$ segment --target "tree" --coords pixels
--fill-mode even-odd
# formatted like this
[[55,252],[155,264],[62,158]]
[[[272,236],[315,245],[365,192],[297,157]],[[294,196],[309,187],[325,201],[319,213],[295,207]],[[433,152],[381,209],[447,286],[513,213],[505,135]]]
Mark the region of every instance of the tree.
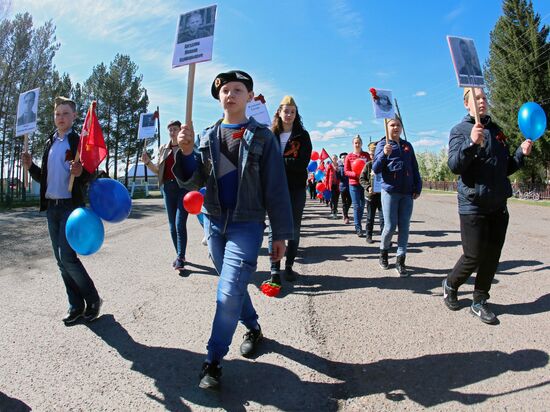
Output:
[[[0,143],[1,147],[0,160],[0,201],[4,200],[5,189],[4,184],[4,177],[12,181],[22,172],[18,160],[22,142],[21,138],[15,138],[15,119],[19,94],[24,91],[42,86],[51,75],[53,58],[59,47],[55,37],[55,27],[50,20],[38,28],[33,28],[32,17],[27,13],[16,15],[13,20],[1,20],[0,25],[0,76]],[[39,120],[42,115],[39,111]]]
[[[503,0],[503,14],[496,23],[491,35],[489,57],[485,65],[485,74],[489,98],[492,108],[492,116],[503,129],[514,151],[523,140],[517,124],[517,114],[521,105],[528,101],[538,102],[548,114],[550,107],[550,45],[547,40],[549,29],[548,25],[541,26],[540,14],[534,12],[532,1],[524,0]],[[527,160],[525,168],[517,174],[520,180],[529,179],[533,184],[549,178],[550,160],[550,142],[548,130],[534,145],[531,158]]]

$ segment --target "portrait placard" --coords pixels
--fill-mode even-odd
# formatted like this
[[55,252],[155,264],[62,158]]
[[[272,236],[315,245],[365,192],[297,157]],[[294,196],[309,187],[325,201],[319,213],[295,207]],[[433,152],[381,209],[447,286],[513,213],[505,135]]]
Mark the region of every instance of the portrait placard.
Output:
[[213,41],[216,12],[217,5],[213,5],[205,8],[195,10],[179,16],[176,32],[174,50],[172,64],[172,68],[180,67],[194,63],[211,60],[212,58]]
[[378,89],[371,88],[370,91],[371,91],[372,101],[375,118],[395,118],[395,113],[394,106],[392,100],[392,93],[390,90]]
[[155,117],[154,113],[141,113],[140,116],[138,131],[138,139],[145,139],[155,137],[156,131],[156,126]]
[[39,94],[39,88],[27,91],[20,94],[18,103],[16,127],[16,136],[19,136],[31,133],[35,131],[37,127],[37,114]]
[[447,39],[450,51],[457,80],[459,87],[484,87],[484,78],[473,39],[451,36],[447,36]]

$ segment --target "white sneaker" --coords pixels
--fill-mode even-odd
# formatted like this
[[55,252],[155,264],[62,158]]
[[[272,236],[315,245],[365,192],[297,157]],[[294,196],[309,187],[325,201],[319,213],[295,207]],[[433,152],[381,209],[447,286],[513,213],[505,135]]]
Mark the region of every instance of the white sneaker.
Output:
[[202,242],[201,240],[202,245],[207,246],[207,242],[206,237],[203,237]]

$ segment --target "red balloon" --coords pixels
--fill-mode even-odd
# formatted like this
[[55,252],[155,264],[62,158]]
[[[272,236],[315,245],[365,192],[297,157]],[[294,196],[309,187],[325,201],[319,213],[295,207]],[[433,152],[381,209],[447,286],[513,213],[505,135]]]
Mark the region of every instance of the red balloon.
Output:
[[184,196],[183,200],[183,204],[186,211],[191,214],[196,215],[200,214],[204,199],[203,195],[197,191],[191,191]]
[[324,183],[320,182],[316,185],[316,190],[320,192],[322,192],[326,189],[326,185]]
[[319,153],[315,151],[312,151],[311,156],[311,160],[316,161],[319,159]]
[[317,196],[318,199],[323,199],[323,194],[322,193],[318,193]]
[[356,175],[360,175],[366,163],[364,159],[359,158],[355,160],[352,165],[352,169]]

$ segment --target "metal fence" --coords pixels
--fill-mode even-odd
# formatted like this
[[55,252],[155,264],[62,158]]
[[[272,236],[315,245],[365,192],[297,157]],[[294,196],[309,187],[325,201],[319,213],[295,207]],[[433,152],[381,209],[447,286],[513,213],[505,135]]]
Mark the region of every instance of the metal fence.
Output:
[[[550,200],[550,185],[530,185],[519,183],[512,183],[513,194],[515,198],[530,200]],[[446,191],[452,191],[456,192],[457,188],[457,181],[423,181],[423,187],[427,189]]]

